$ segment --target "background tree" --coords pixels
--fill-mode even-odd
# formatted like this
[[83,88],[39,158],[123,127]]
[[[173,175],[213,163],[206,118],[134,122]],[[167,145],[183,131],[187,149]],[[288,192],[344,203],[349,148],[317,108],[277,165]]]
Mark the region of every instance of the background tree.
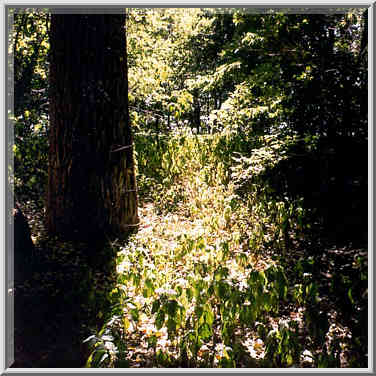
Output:
[[263,176],[263,183],[272,182],[273,192],[281,197],[304,197],[305,205],[316,212],[318,221],[327,234],[339,239],[348,237],[350,233],[364,241],[367,236],[367,94],[366,22],[364,9],[354,9],[342,14],[286,14],[274,12],[270,14],[255,15],[241,11],[234,11],[231,16],[235,27],[232,40],[224,45],[220,55],[224,57],[216,72],[227,72],[219,81],[230,79],[235,89],[229,91],[221,107],[210,115],[210,127],[238,134],[243,133],[250,141],[253,146],[244,151],[243,156],[253,157],[255,148],[260,148],[260,153],[266,151],[268,137],[272,137],[289,146],[281,160],[273,169]]
[[210,37],[212,33],[212,20],[204,14],[202,10],[197,8],[181,9],[130,9],[129,16],[128,31],[130,94],[131,113],[137,125],[143,130],[157,129],[162,132],[186,125],[193,121],[195,127],[199,126],[199,116],[204,104],[198,93],[198,88],[195,82],[207,69],[209,59],[201,58],[206,54],[198,52],[210,46]]
[[49,232],[70,239],[92,240],[105,235],[124,235],[138,223],[136,183],[135,179],[132,138],[129,120],[127,91],[128,87],[126,66],[125,23],[125,15],[104,15],[52,14],[51,19],[50,51],[51,55],[50,70],[50,100],[49,169],[47,211],[47,224]]

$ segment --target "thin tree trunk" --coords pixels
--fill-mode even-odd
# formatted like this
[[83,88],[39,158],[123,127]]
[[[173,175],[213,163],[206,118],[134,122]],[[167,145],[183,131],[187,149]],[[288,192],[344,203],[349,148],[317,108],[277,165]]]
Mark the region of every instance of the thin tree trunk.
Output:
[[125,23],[125,15],[83,15],[53,14],[51,18],[50,109],[50,132],[49,173],[47,207],[47,225],[50,233],[69,239],[93,240],[104,235],[113,236],[125,235],[138,224],[137,201],[137,194],[133,154],[133,142],[129,120],[126,42],[124,29]]

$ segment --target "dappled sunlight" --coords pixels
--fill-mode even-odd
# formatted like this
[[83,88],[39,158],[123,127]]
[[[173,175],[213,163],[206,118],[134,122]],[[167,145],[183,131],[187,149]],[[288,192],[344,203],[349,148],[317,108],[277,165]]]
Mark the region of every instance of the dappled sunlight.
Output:
[[[286,243],[281,228],[294,212],[301,213],[300,206],[268,200],[262,196],[250,196],[249,200],[240,200],[237,195],[234,182],[227,182],[224,174],[221,179],[215,178],[222,167],[214,160],[209,174],[185,158],[188,168],[181,165],[171,185],[155,195],[152,188],[149,193],[154,200],[145,199],[139,208],[140,228],[119,251],[117,260],[118,286],[113,295],[119,307],[116,311],[120,321],[107,329],[120,331],[124,349],[117,352],[117,361],[124,361],[127,367],[173,366],[204,367],[232,366],[241,367],[263,367],[280,361],[287,366],[312,367],[315,357],[311,354],[318,350],[313,343],[305,343],[306,325],[313,325],[307,304],[319,298],[316,288],[310,281],[311,272],[302,273],[304,281],[296,279],[294,285],[289,282],[285,273],[298,272],[303,268],[301,260],[295,265],[286,266],[276,256],[276,252],[285,252]],[[177,158],[179,153],[199,156],[205,149],[200,146],[200,141],[185,137],[183,142],[177,143],[169,153]],[[326,345],[328,349],[340,342],[344,347],[347,340],[328,327],[323,335],[330,339]],[[291,227],[289,237],[299,239],[298,230]],[[333,328],[337,326],[336,318],[330,321]],[[345,364],[346,358],[342,355],[341,361]],[[172,202],[172,208],[165,205]]]
[[[202,181],[199,173],[186,177],[184,188],[186,199],[172,212],[159,213],[154,204],[149,202],[139,208],[140,218],[140,230],[131,239],[129,244],[122,248],[118,254],[119,259],[118,266],[119,280],[122,284],[122,290],[127,292],[127,299],[133,302],[124,308],[123,317],[125,321],[125,337],[129,336],[132,341],[138,341],[138,347],[131,347],[126,356],[130,366],[148,366],[153,358],[156,362],[156,354],[162,354],[172,362],[178,362],[182,355],[181,348],[183,337],[190,332],[190,321],[196,320],[195,306],[200,300],[192,288],[192,282],[202,277],[202,283],[206,286],[212,283],[215,273],[223,267],[228,270],[227,281],[240,292],[246,290],[248,286],[247,280],[252,270],[265,270],[274,263],[265,256],[249,256],[245,268],[244,257],[237,257],[239,246],[239,230],[235,231],[236,219],[231,226],[228,219],[236,214],[225,212],[225,198],[231,194],[231,186],[225,187],[221,185],[209,186]],[[228,349],[222,344],[208,341],[200,347],[195,356],[198,363],[207,361],[210,357],[213,366],[218,365],[219,359],[228,359]],[[244,350],[256,359],[262,358],[262,340],[258,339],[243,343]],[[176,304],[177,314],[181,316],[178,320],[169,313],[155,308],[162,303],[169,304]],[[164,315],[168,316],[167,327],[163,326]],[[136,318],[134,310],[141,313]],[[213,327],[214,331],[221,329]],[[223,211],[227,217],[222,216]]]

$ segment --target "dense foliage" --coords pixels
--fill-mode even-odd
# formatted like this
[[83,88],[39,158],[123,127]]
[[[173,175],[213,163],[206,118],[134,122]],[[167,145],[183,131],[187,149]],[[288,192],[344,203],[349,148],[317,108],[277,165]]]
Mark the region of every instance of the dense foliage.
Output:
[[[141,223],[139,231],[124,242],[103,246],[103,260],[91,260],[89,251],[80,259],[73,258],[77,244],[64,245],[52,239],[31,220],[33,237],[37,245],[36,258],[45,265],[71,265],[78,280],[68,284],[78,291],[66,301],[85,301],[78,319],[86,321],[76,335],[88,345],[87,367],[367,367],[368,349],[367,178],[368,112],[367,53],[367,10],[352,8],[337,14],[291,14],[280,12],[257,14],[243,10],[183,9],[129,9],[127,21],[130,114],[133,127]],[[48,15],[44,13],[26,13],[15,16],[14,24],[15,111],[14,116],[15,193],[28,213],[42,211],[47,173],[48,123],[47,103],[48,51]],[[95,269],[111,256],[113,261],[102,273]],[[110,274],[116,261],[117,274]],[[57,285],[63,289],[59,274]]]
[[[141,191],[145,195],[141,227],[125,246],[120,246],[117,259],[118,280],[111,296],[113,307],[102,330],[88,338],[93,350],[87,364],[91,367],[287,367],[291,366],[318,367],[360,366],[366,362],[361,348],[366,331],[363,325],[366,314],[367,266],[363,251],[346,247],[338,249],[312,242],[318,239],[309,237],[311,217],[303,205],[303,200],[279,200],[267,193],[267,188],[257,187],[246,195],[238,190],[238,163],[233,173],[229,172],[227,156],[241,147],[241,139],[235,140],[228,135],[197,136],[188,132],[159,139],[159,146],[152,136],[139,135],[136,140],[138,154]],[[349,313],[354,320],[352,324],[342,315]],[[255,158],[252,165],[255,170],[261,165]],[[271,148],[278,143],[270,140]]]

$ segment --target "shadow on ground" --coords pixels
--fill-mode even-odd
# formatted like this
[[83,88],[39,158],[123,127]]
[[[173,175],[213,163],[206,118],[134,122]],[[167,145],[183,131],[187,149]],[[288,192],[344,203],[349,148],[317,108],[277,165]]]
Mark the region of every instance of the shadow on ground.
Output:
[[67,243],[45,238],[28,255],[15,252],[14,272],[15,270],[14,293],[14,349],[15,363],[10,367],[21,368],[46,368],[84,367],[88,356],[88,351],[82,342],[93,330],[98,330],[102,323],[101,319],[97,317],[99,311],[105,312],[108,305],[108,292],[113,289],[115,278],[115,257],[113,248],[108,244],[99,244],[95,245]]

